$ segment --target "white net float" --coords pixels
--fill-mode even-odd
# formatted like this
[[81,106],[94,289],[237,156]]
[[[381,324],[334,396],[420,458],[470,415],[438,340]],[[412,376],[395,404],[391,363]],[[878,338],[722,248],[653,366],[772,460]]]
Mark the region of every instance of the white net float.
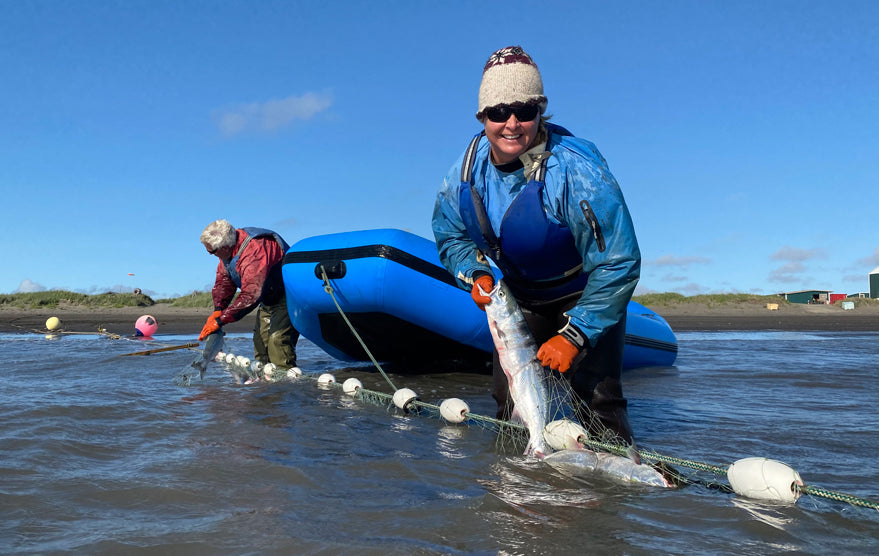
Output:
[[416,393],[410,389],[406,388],[403,388],[396,391],[393,396],[393,401],[396,406],[400,409],[405,410],[409,404],[417,398]]
[[737,494],[755,499],[786,502],[791,503],[796,502],[800,495],[798,487],[805,485],[798,472],[782,462],[761,457],[752,457],[738,460],[728,467],[727,474],[730,485]]
[[582,436],[588,438],[588,433],[580,424],[568,419],[560,419],[548,423],[544,428],[543,435],[548,444],[555,450],[565,450],[583,448],[578,439]]
[[221,362],[225,361],[226,353],[222,351],[218,352],[214,359],[214,361]]
[[236,360],[236,356],[235,355],[231,353],[227,353],[225,357],[225,363],[229,364],[230,365],[234,364]]
[[345,380],[342,386],[343,390],[346,394],[352,395],[356,394],[356,391],[362,387],[361,381],[356,378],[351,377]]
[[470,409],[467,403],[457,398],[450,398],[444,400],[440,405],[440,415],[447,421],[453,423],[459,423],[463,422],[470,411]]
[[302,370],[298,367],[293,367],[288,369],[287,372],[287,377],[290,378],[296,378],[301,376],[302,374]]
[[250,359],[244,356],[237,356],[236,361],[237,359],[237,365],[245,369],[250,367],[251,361]]
[[335,377],[329,373],[323,373],[318,377],[317,381],[319,385],[326,386],[335,383],[336,381]]
[[250,369],[255,372],[259,372],[263,367],[263,363],[259,361],[252,361],[250,365]]

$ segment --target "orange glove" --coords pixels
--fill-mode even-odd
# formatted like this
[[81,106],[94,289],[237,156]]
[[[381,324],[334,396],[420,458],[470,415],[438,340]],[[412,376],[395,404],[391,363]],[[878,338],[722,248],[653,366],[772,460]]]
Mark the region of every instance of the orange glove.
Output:
[[494,287],[494,279],[492,275],[482,274],[475,281],[471,293],[472,298],[479,308],[484,311],[487,304],[491,301],[489,297],[481,293],[479,290],[480,286],[484,292],[490,292]]
[[220,329],[223,324],[219,317],[222,313],[222,311],[214,311],[207,319],[206,323],[203,328],[199,337],[199,341],[203,341],[206,337]]
[[552,337],[541,346],[537,353],[537,357],[541,365],[545,366],[563,373],[570,369],[572,363],[580,351],[573,343],[560,334]]

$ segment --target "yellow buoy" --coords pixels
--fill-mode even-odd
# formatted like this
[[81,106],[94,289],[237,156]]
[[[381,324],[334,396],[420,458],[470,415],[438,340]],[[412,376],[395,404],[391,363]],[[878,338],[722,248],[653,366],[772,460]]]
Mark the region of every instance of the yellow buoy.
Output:
[[48,330],[54,330],[58,329],[61,325],[61,320],[57,317],[52,317],[48,318],[45,324]]

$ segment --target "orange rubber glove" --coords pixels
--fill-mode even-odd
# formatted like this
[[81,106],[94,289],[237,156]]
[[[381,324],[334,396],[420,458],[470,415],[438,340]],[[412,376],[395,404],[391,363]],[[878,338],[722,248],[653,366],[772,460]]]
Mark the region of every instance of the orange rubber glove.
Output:
[[574,360],[581,351],[569,340],[560,334],[552,337],[541,346],[538,351],[537,357],[541,365],[545,366],[563,373],[569,370]]
[[221,328],[223,323],[221,322],[219,318],[223,311],[214,311],[207,319],[206,323],[203,328],[199,337],[199,341],[203,341],[206,337],[215,332]]
[[481,287],[484,292],[489,293],[494,287],[494,280],[493,276],[484,274],[475,279],[471,294],[472,298],[479,308],[484,311],[487,304],[491,301],[489,297],[480,293],[479,288]]

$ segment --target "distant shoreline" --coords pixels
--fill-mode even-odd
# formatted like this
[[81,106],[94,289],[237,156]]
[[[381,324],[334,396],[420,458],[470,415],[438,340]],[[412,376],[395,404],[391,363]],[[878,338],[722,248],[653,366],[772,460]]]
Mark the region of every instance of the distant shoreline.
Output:
[[[131,335],[135,333],[135,322],[141,315],[152,315],[159,324],[156,335],[190,335],[196,339],[212,310],[205,308],[179,308],[160,303],[149,307],[100,308],[92,309],[79,306],[60,307],[53,309],[36,309],[0,308],[0,332],[37,332],[46,333],[46,320],[53,316],[58,317],[62,323],[60,330],[67,332],[96,332],[100,326],[108,332],[123,335]],[[240,321],[226,326],[227,332],[252,332],[255,322],[255,310]]]
[[[837,306],[825,305],[788,305],[772,311],[755,304],[722,305],[710,307],[692,302],[663,306],[649,307],[665,318],[674,331],[786,330],[795,331],[813,330],[820,331],[879,331],[879,307],[861,307],[846,311]],[[24,309],[9,307],[0,308],[0,332],[46,332],[45,323],[49,317],[55,316],[62,320],[62,330],[69,332],[96,332],[99,326],[109,332],[122,335],[135,334],[134,324],[139,316],[149,314],[156,318],[159,324],[157,335],[169,334],[197,336],[210,313],[209,309],[172,307],[168,304],[161,303],[148,307],[103,308],[93,309],[78,306],[59,307],[54,309]],[[252,312],[240,321],[227,326],[226,330],[232,332],[248,332],[253,329],[255,316]]]

